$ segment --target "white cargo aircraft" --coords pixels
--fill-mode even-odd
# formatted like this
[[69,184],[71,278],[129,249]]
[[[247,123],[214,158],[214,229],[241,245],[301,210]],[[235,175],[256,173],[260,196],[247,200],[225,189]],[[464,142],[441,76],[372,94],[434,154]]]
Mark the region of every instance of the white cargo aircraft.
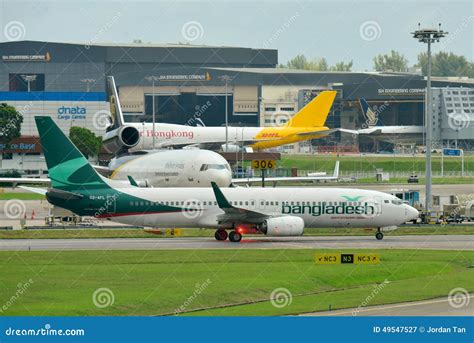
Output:
[[375,191],[355,189],[323,188],[220,188],[214,183],[208,188],[140,188],[128,185],[102,177],[49,117],[35,117],[51,180],[51,188],[44,190],[49,203],[69,210],[81,216],[91,216],[112,220],[120,223],[156,227],[205,228],[216,228],[215,239],[220,240],[240,241],[244,233],[260,233],[269,236],[302,236],[305,227],[368,227],[377,229],[376,238],[382,240],[384,230],[396,228],[397,225],[418,217],[418,211],[392,195]]
[[162,123],[125,123],[121,108],[120,101],[113,76],[107,76],[107,93],[110,106],[110,125],[107,129],[103,141],[103,147],[110,153],[115,154],[127,151],[172,148],[184,148],[191,147],[232,152],[240,151],[243,147],[254,150],[261,150],[302,141],[324,137],[339,129],[329,129],[325,124],[336,95],[336,91],[323,91],[293,116],[287,123],[279,127],[227,127],[228,139],[226,143],[226,127],[212,127],[192,126]]

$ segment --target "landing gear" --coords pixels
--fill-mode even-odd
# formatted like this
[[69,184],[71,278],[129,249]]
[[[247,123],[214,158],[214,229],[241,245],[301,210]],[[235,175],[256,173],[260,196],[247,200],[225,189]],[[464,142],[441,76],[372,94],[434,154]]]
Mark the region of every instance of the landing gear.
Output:
[[377,230],[377,232],[375,236],[377,240],[382,240],[384,236],[379,227]]
[[227,239],[228,235],[226,230],[220,229],[218,230],[216,230],[215,235],[216,240],[221,241],[225,241]]
[[229,240],[232,242],[240,242],[242,238],[242,236],[239,232],[235,231],[231,231],[229,234]]

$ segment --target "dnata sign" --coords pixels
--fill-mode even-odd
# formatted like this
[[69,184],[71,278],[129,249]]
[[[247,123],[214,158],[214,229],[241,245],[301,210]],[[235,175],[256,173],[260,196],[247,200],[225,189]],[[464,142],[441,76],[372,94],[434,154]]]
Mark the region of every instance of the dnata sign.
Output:
[[77,106],[73,107],[61,106],[63,107],[59,107],[57,111],[58,115],[58,119],[66,120],[75,119],[85,119],[86,115],[86,108],[84,107]]

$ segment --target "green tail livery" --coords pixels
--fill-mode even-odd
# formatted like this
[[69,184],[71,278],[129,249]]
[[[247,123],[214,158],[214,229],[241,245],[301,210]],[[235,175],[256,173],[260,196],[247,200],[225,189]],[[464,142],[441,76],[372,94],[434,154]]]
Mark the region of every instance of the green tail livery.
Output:
[[50,117],[35,117],[36,124],[39,132],[41,145],[45,156],[52,187],[46,193],[47,200],[54,205],[68,209],[81,216],[91,216],[102,218],[140,214],[180,212],[183,208],[153,202],[122,192],[119,188],[129,188],[133,186],[121,182],[106,179],[97,173],[88,161],[69,139],[63,133]]

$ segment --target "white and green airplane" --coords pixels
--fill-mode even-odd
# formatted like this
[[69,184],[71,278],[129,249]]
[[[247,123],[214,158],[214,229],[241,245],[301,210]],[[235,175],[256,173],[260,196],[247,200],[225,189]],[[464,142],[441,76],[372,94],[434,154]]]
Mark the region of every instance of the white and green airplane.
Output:
[[244,233],[259,233],[271,236],[302,236],[305,227],[365,227],[377,229],[376,238],[383,239],[382,231],[395,229],[397,225],[418,217],[418,211],[392,195],[375,191],[326,187],[320,188],[220,188],[213,182],[212,187],[202,188],[143,188],[137,187],[133,178],[129,176],[130,184],[108,179],[98,174],[81,153],[56,125],[50,117],[35,117],[51,181],[49,190],[43,190],[51,204],[70,210],[81,216],[92,216],[122,223],[151,227],[216,228],[215,239],[220,240],[240,241]]

